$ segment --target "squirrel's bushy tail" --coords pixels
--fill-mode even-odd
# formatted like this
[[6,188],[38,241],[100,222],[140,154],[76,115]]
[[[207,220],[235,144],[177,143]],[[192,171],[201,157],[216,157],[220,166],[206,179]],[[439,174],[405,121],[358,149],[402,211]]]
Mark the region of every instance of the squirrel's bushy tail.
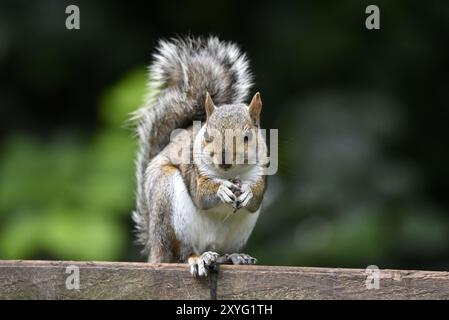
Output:
[[179,91],[187,94],[200,105],[202,105],[205,91],[209,92],[217,105],[239,102],[246,98],[249,89],[252,83],[252,78],[249,72],[249,64],[247,58],[234,43],[220,41],[216,36],[207,38],[179,38],[160,42],[152,64],[150,68],[151,81],[158,83],[165,87],[176,87]]
[[244,53],[233,43],[220,41],[217,37],[201,38],[192,38],[188,37],[160,41],[149,70],[150,75],[149,92],[145,106],[140,109],[135,113],[134,118],[137,122],[137,130],[139,141],[139,151],[137,159],[137,210],[133,215],[139,234],[139,242],[144,245],[147,243],[148,214],[145,204],[145,199],[143,187],[145,182],[145,171],[149,163],[169,142],[171,132],[176,129],[190,126],[194,120],[205,120],[204,104],[206,92],[210,94],[216,105],[243,103],[252,84],[252,77],[249,71],[249,63]]

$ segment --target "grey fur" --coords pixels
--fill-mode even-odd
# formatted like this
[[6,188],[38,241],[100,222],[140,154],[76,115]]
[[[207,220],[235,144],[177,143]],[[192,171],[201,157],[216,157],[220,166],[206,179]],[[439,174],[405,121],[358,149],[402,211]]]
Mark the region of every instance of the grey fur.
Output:
[[249,64],[246,57],[234,43],[220,41],[217,37],[201,38],[192,38],[188,37],[160,41],[149,70],[150,72],[149,92],[145,105],[136,112],[133,118],[136,122],[139,142],[139,149],[136,161],[136,176],[137,180],[136,209],[133,213],[139,243],[144,246],[144,252],[148,253],[149,241],[158,241],[149,237],[149,233],[154,232],[149,225],[157,225],[149,222],[149,212],[156,209],[151,202],[150,195],[146,192],[148,181],[147,170],[150,162],[169,142],[170,133],[176,128],[185,128],[191,125],[193,120],[205,120],[204,103],[206,92],[210,94],[214,102],[218,105],[243,103],[252,84],[252,77],[249,71]]

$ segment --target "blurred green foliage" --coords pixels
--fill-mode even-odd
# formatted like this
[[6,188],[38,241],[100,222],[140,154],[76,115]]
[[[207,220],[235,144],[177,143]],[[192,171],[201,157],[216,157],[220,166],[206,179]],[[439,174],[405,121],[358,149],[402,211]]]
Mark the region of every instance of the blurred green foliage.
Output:
[[123,256],[130,234],[123,223],[123,219],[128,219],[133,204],[135,144],[132,131],[124,127],[132,112],[140,105],[145,89],[146,76],[144,67],[128,73],[115,85],[105,91],[99,102],[100,118],[103,126],[87,141],[80,140],[76,134],[60,136],[49,141],[41,141],[28,136],[13,136],[4,147],[0,167],[0,196],[0,259],[21,259],[44,256],[78,260],[116,260]]

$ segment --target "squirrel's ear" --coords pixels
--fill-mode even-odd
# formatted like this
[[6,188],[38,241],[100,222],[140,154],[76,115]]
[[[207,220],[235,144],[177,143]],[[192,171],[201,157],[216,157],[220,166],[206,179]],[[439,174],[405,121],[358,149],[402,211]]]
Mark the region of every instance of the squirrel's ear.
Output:
[[208,92],[206,94],[205,104],[205,108],[207,116],[208,119],[211,116],[215,109],[216,108],[212,99]]
[[254,123],[254,125],[259,126],[260,120],[260,115],[262,106],[262,102],[258,91],[253,97],[248,107],[248,110],[251,118]]

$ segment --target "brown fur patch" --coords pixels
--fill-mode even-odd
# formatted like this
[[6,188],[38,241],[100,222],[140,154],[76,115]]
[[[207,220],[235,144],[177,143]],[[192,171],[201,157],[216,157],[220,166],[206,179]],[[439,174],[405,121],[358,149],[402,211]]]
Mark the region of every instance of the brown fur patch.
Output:
[[162,168],[163,172],[168,175],[170,175],[176,172],[177,169],[178,171],[177,167],[176,167],[172,165],[168,164],[169,165],[164,165]]
[[263,195],[265,187],[265,177],[261,177],[252,187],[253,194],[257,196],[259,196]]
[[220,185],[219,184],[215,182],[210,180],[210,178],[203,176],[201,176],[198,174],[197,186],[200,188],[205,189],[207,189],[207,191],[213,194],[217,193],[218,189]]
[[189,255],[188,256],[187,262],[190,264],[195,262],[195,260],[197,260],[200,256],[197,254],[193,253]]
[[247,207],[250,212],[255,212],[259,208],[262,201],[265,190],[265,184],[266,177],[262,176],[257,182],[251,185],[251,189],[253,194],[253,197]]
[[168,228],[168,240],[172,249],[172,252],[174,261],[180,260],[181,243],[176,237],[173,227],[170,225]]

